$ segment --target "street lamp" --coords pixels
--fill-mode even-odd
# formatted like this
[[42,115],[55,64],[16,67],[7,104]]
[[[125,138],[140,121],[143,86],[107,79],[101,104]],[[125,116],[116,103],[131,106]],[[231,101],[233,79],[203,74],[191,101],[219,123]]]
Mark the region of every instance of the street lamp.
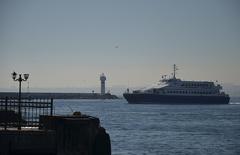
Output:
[[19,74],[19,76],[17,79],[17,73],[15,72],[12,73],[12,78],[14,81],[18,81],[19,83],[19,94],[18,98],[19,96],[18,101],[19,99],[18,106],[18,115],[19,113],[18,120],[18,130],[21,130],[21,118],[22,120],[21,113],[21,82],[23,81],[27,81],[27,80],[29,76],[29,74],[23,74],[24,77],[22,79],[22,74]]

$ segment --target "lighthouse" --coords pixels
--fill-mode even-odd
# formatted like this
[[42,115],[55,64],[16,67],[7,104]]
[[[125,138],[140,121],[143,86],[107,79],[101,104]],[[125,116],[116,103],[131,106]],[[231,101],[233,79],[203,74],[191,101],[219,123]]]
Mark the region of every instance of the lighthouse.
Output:
[[105,95],[105,85],[106,77],[103,72],[100,76],[101,86],[101,95]]

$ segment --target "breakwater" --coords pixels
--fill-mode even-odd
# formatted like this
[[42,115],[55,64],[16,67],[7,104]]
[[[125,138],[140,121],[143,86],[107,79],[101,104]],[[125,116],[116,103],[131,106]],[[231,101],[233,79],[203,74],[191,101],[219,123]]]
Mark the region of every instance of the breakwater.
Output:
[[[62,99],[117,99],[119,98],[115,95],[109,94],[111,93],[107,93],[103,95],[102,95],[98,93],[46,93],[36,92],[33,92],[29,93],[22,93],[22,98],[45,98]],[[18,97],[18,93],[14,92],[0,92],[0,98],[9,97],[16,98]]]

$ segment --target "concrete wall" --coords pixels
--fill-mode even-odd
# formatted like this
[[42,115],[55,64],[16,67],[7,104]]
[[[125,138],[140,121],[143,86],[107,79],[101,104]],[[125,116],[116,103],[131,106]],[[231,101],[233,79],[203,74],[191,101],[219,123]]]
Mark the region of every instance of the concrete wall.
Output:
[[35,131],[31,130],[20,130],[22,131],[14,130],[0,130],[0,155],[36,155],[56,155],[57,151],[56,150],[56,135],[55,131],[43,131],[39,130]]
[[90,117],[78,117],[76,116],[72,117],[50,116],[43,116],[40,118],[40,122],[42,122],[44,130],[55,130],[57,134],[56,137],[57,141],[57,145],[58,155],[88,155],[92,155],[93,153],[95,138],[99,128],[99,120],[98,118]]

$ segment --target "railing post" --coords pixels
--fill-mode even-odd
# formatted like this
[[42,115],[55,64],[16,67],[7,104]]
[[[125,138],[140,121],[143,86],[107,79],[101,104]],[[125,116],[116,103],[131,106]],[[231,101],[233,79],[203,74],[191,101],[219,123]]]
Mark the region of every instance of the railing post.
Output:
[[5,100],[5,116],[4,121],[5,119],[4,125],[4,129],[7,130],[7,109],[8,111],[7,107],[8,97],[6,97]]
[[51,110],[50,114],[52,117],[53,113],[53,98],[51,98]]

